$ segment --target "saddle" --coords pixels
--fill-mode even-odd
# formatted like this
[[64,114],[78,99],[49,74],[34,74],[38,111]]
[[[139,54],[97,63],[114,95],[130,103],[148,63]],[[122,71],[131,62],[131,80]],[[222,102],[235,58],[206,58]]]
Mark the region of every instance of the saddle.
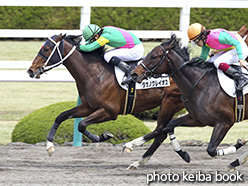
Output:
[[[229,75],[225,73],[221,70],[217,69],[217,74],[221,87],[230,97],[235,98],[236,96],[236,85],[234,80]],[[241,71],[241,66],[240,68],[239,63],[237,63],[230,65],[234,68],[237,69],[237,70],[248,78],[248,74],[247,70],[243,69]],[[245,86],[243,89],[243,93],[244,95],[248,93],[248,86]]]
[[[166,74],[158,75],[155,76],[142,81],[141,83],[137,83],[133,81],[132,81],[128,84],[123,85],[121,84],[123,80],[125,77],[125,73],[121,70],[118,67],[114,66],[115,76],[118,83],[125,91],[126,89],[126,95],[125,106],[123,115],[129,114],[132,113],[135,104],[136,94],[136,90],[143,89],[157,88],[170,86],[170,82],[169,78]],[[141,58],[140,60],[136,61],[127,62],[132,68],[133,70],[140,62],[141,64],[142,60]]]

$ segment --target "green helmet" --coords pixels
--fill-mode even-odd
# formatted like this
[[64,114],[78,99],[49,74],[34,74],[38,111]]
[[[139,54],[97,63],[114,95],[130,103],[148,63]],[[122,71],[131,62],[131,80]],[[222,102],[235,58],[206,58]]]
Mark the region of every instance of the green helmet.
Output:
[[96,34],[100,32],[101,28],[98,26],[94,24],[90,24],[86,26],[83,31],[83,36],[86,41],[90,41]]

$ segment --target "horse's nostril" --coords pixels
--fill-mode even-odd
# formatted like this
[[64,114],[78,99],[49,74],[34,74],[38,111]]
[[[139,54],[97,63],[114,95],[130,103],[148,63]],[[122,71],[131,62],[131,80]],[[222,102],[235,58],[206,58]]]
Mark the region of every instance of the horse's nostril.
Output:
[[27,72],[32,79],[34,76],[34,74],[32,70],[30,69],[28,69]]

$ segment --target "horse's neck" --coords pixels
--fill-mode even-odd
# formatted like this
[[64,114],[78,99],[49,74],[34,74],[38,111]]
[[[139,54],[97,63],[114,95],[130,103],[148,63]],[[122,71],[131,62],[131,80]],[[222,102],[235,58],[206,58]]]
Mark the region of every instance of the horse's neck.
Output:
[[[183,94],[187,95],[190,94],[190,93],[195,85],[199,78],[200,79],[204,72],[204,70],[203,69],[199,69],[195,67],[192,67],[186,64],[182,67],[181,67],[185,62],[181,58],[172,62],[171,71],[172,71],[171,73],[175,72],[176,73],[172,76],[173,78],[173,79]],[[200,84],[202,83],[200,82],[199,82]]]
[[[83,86],[87,86],[87,84],[98,84],[101,82],[105,81],[109,76],[113,75],[113,68],[112,66],[107,64],[103,59],[92,56],[89,56],[89,54],[81,54],[79,51],[75,50],[72,54],[64,63],[64,65],[73,77],[75,79],[76,83],[81,85],[81,87]],[[67,42],[64,42],[64,56],[69,53],[72,48],[71,44]]]
[[111,73],[111,69],[103,62],[99,60],[97,61],[86,61],[87,58],[84,58],[80,53],[76,51],[70,58],[68,58],[64,64],[65,66],[68,70],[75,80],[77,82],[81,82],[85,83],[86,81],[89,82],[93,81],[96,82],[100,82],[107,78]]

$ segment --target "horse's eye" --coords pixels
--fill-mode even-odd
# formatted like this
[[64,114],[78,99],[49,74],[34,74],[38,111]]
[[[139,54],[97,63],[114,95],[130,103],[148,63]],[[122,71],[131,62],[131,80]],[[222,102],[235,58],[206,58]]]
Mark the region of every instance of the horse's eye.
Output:
[[43,50],[44,52],[48,52],[49,50],[49,48],[44,48]]
[[156,59],[158,57],[155,56],[151,56],[151,59]]

